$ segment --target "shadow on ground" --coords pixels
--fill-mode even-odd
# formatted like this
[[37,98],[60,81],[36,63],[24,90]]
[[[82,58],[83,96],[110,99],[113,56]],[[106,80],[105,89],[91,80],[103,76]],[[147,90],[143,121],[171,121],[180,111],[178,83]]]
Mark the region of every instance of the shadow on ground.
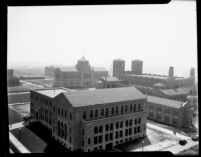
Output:
[[[144,147],[150,145],[151,143],[148,137],[146,136],[147,137],[138,138],[140,139],[135,139],[135,140],[124,143],[117,146],[115,147],[118,149],[124,152],[129,152],[129,151]],[[143,142],[144,140],[144,144]]]
[[30,125],[26,126],[29,130],[30,130],[40,138],[47,144],[45,148],[44,149],[44,153],[63,153],[70,152],[69,150],[53,139],[51,135],[51,132],[45,127],[38,122],[32,122]]

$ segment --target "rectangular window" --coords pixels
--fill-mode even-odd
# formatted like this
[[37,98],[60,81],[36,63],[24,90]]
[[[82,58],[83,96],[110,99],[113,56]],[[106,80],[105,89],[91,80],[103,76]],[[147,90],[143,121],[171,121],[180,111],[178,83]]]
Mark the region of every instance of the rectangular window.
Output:
[[139,125],[141,122],[141,118],[139,116],[138,123]]
[[70,113],[70,120],[72,120],[72,113]]
[[114,107],[112,107],[112,116],[114,113]]
[[108,141],[108,134],[106,134],[105,137],[105,141]]
[[116,114],[118,114],[118,107],[116,107]]
[[100,126],[99,129],[100,134],[103,130],[103,126]]
[[84,111],[83,114],[83,118],[85,121],[86,117],[86,111]]
[[113,133],[110,133],[110,140],[113,140]]
[[116,129],[120,128],[119,127],[119,122],[116,122]]
[[90,113],[90,118],[94,117],[93,116],[93,110],[91,110]]
[[130,112],[132,112],[132,104],[130,104]]
[[113,130],[113,123],[111,123],[110,126],[110,130]]
[[92,143],[91,142],[90,138],[88,138],[88,144]]
[[99,143],[102,143],[102,136],[103,135],[99,136]]
[[96,135],[94,138],[94,144],[97,144],[98,142],[98,137]]
[[116,131],[116,140],[118,137],[118,131]]
[[95,113],[95,117],[98,117],[98,110],[96,108]]
[[132,128],[129,128],[129,135],[133,134],[132,133]]
[[127,112],[127,104],[125,107],[125,112]]
[[121,106],[121,114],[123,114],[123,106]]
[[106,125],[106,131],[110,130],[109,129],[109,125],[107,123]]
[[104,109],[102,109],[101,114],[101,116],[104,116]]
[[120,122],[120,128],[123,128],[123,122]]
[[106,108],[106,116],[108,116],[108,108]]
[[120,131],[120,138],[123,137],[123,131]]

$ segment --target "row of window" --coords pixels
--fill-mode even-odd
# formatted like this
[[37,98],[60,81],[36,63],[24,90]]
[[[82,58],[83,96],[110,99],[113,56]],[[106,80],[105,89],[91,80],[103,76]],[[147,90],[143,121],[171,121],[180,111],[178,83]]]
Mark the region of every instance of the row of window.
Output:
[[103,116],[107,116],[106,117],[110,115],[111,116],[122,114],[134,112],[141,111],[141,105],[140,103],[138,104],[133,104],[121,106],[121,107],[119,106],[107,108],[97,109],[88,111],[84,111],[83,114],[83,119],[85,120],[88,118],[86,117],[93,118],[98,118]]
[[[170,109],[165,109],[164,113],[170,115]],[[173,114],[173,115],[178,116],[179,115],[179,111],[175,111],[174,109]],[[156,110],[158,114],[160,112],[161,114],[162,109],[161,111],[161,107],[157,107],[157,110]],[[154,112],[154,109],[152,105],[150,106],[150,110],[148,111],[153,112]]]
[[[131,120],[126,120],[123,124],[123,121],[114,123],[108,124],[105,125],[105,131],[112,131],[114,128],[115,126],[116,129],[123,128],[124,123],[126,127],[131,126],[132,126],[133,122],[135,122],[135,126],[136,125],[141,123],[141,118],[139,117],[140,118],[135,118],[135,120],[129,119]],[[100,127],[96,126],[94,128],[94,134],[101,133],[103,132],[103,126],[98,126]]]
[[[67,140],[68,133],[68,129],[66,123],[60,122],[58,119],[57,126],[57,133],[58,137],[63,138],[65,140]],[[71,140],[71,136],[69,136],[69,143],[73,142]],[[70,134],[72,130],[70,126],[69,129],[69,134]],[[53,132],[55,132],[55,128],[53,128]]]
[[[114,139],[115,139],[115,140],[123,137],[123,130],[119,130],[121,131],[116,131],[115,134],[113,132],[105,134],[105,136],[102,135],[96,136],[93,138],[93,144],[100,144],[104,142],[105,140],[105,142],[110,141]],[[135,134],[140,133],[140,126],[136,127],[134,127],[132,132],[132,128],[125,129],[124,134],[125,137]],[[88,145],[92,144],[91,143],[91,138],[88,138]],[[82,145],[84,146],[84,139]]]
[[46,106],[52,107],[52,102],[42,97],[37,96],[39,95],[34,95],[32,92],[30,96],[31,96],[31,99],[34,99],[41,102],[42,103],[44,104],[42,105],[48,105]]
[[[54,113],[58,112],[57,113],[58,115],[63,117],[64,118],[68,118],[67,109],[61,108],[63,107],[58,107],[56,112],[56,106],[54,106],[53,109]],[[72,114],[70,111],[69,118],[71,121],[72,119]]]

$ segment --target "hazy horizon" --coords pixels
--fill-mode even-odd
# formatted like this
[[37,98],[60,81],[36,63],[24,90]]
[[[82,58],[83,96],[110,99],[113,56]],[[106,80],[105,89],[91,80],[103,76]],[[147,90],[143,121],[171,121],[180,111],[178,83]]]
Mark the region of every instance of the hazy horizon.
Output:
[[83,6],[62,6],[30,7],[8,7],[8,67],[17,67],[21,66],[34,67],[42,67],[51,65],[70,66],[74,66],[80,58],[84,55],[89,62],[91,66],[104,67],[109,70],[113,60],[119,58],[125,60],[126,64],[126,70],[131,70],[131,61],[137,59],[143,60],[143,73],[152,73],[156,74],[167,75],[170,66],[174,66],[174,72],[176,76],[188,77],[190,72],[190,67],[195,67],[197,75],[197,39],[196,16],[196,5],[195,1],[189,2],[182,2],[178,1],[162,5],[117,5]]

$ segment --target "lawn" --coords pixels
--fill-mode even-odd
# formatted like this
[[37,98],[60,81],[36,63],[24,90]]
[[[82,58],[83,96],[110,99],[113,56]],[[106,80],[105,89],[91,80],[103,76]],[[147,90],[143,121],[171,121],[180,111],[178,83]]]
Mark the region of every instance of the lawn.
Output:
[[28,82],[40,85],[48,87],[53,87],[54,83],[54,79],[33,79],[29,80],[25,80]]

